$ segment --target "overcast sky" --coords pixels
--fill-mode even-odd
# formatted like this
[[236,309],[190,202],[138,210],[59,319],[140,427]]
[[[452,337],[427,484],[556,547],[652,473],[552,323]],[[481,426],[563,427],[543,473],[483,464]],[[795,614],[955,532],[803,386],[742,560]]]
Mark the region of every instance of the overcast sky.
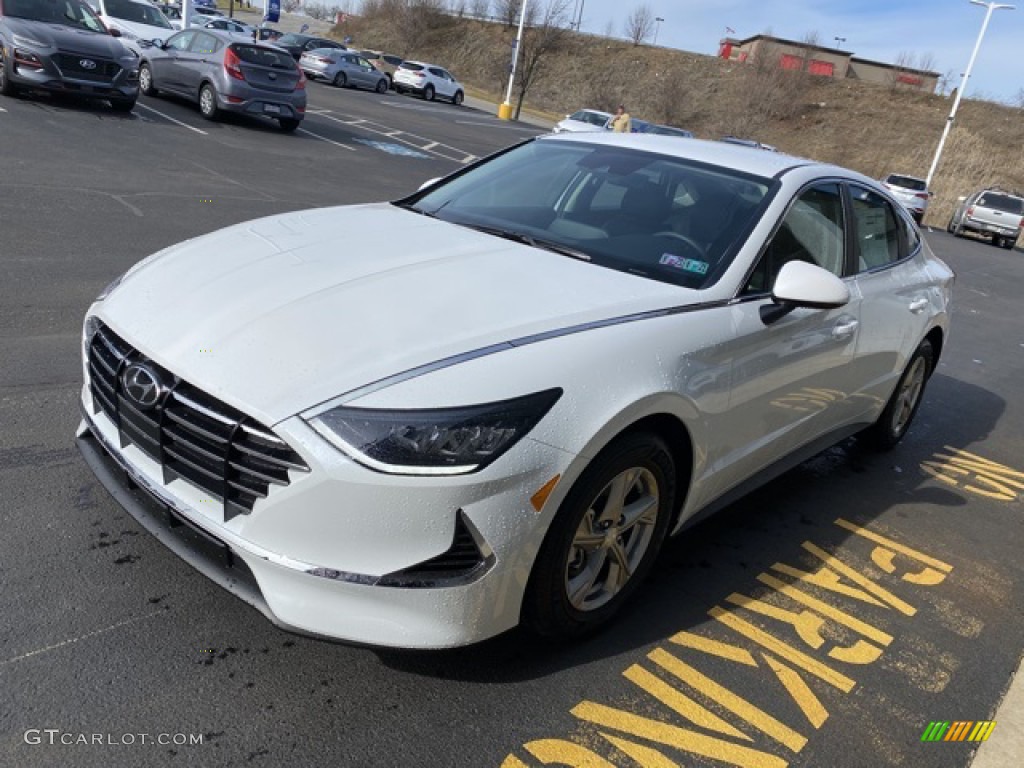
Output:
[[[665,20],[658,25],[657,44],[712,55],[717,53],[719,40],[727,34],[740,39],[762,33],[799,40],[815,32],[821,45],[839,47],[861,57],[892,63],[903,53],[931,57],[934,71],[951,74],[957,86],[969,59],[987,10],[964,0],[569,0],[569,14],[582,7],[582,32],[605,34],[610,23],[615,36],[625,37],[624,24],[632,9],[647,3],[655,15]],[[965,95],[1015,103],[1018,91],[1024,89],[1024,57],[1020,56],[1024,39],[1024,0],[1020,0],[1017,10],[994,10]]]

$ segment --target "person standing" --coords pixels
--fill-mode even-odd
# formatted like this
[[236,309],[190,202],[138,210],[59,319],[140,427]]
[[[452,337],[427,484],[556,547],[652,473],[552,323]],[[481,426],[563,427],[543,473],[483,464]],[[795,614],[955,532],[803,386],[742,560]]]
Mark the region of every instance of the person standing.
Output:
[[619,105],[610,123],[610,128],[615,132],[631,133],[631,118],[622,105]]

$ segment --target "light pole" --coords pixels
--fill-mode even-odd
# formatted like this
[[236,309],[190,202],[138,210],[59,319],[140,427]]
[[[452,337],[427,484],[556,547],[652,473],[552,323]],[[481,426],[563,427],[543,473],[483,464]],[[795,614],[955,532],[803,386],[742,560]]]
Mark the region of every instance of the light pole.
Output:
[[528,0],[522,0],[517,36],[514,45],[508,87],[504,103],[498,106],[498,118],[506,120],[511,119],[513,111],[511,103],[511,99],[518,58],[523,35]]
[[986,14],[967,67],[962,77],[960,86],[948,117],[933,160],[926,178],[926,187],[930,188],[932,180],[936,170],[946,141],[954,120],[961,99],[965,90],[976,58],[979,51],[992,14],[995,10],[1002,9],[1014,10],[1016,6],[1007,4],[1001,4],[994,2],[985,2],[981,0],[969,0],[973,4],[986,7]]
[[660,24],[666,20],[661,17],[655,17],[655,28],[653,45],[657,46],[658,33],[660,29]]
[[834,39],[837,44],[837,48],[841,48],[841,45],[846,42],[847,38],[843,37],[836,36]]

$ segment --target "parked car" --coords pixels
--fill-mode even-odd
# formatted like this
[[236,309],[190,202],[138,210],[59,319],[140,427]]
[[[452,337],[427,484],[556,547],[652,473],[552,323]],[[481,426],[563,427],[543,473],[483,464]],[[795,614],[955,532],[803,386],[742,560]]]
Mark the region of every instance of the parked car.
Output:
[[271,42],[275,42],[281,37],[283,33],[275,29],[267,27],[258,28],[257,36],[259,41]]
[[138,94],[138,56],[119,40],[120,32],[109,31],[91,8],[78,0],[63,0],[59,4],[50,0],[3,0],[0,4],[0,93],[7,97],[15,96],[23,89],[36,89],[108,100],[115,111],[130,112],[134,107]]
[[[907,433],[947,338],[953,273],[930,250],[906,211],[875,180],[835,166],[713,142],[604,134],[540,137],[511,147],[395,202],[288,212],[187,240],[144,260],[112,283],[85,313],[79,446],[99,478],[139,521],[181,556],[284,628],[381,646],[439,648],[481,641],[521,623],[543,636],[574,636],[611,620],[646,576],[667,536],[846,436],[890,448]],[[804,393],[830,393],[814,411],[783,404]]]
[[639,119],[633,118],[631,121],[631,132],[635,133],[661,135],[667,135],[688,138],[693,138],[695,134],[686,130],[663,125],[655,124]]
[[305,76],[288,54],[268,44],[241,41],[222,30],[187,29],[175,34],[159,47],[154,46],[144,51],[139,68],[139,79],[142,92],[151,97],[164,90],[197,101],[202,115],[209,120],[217,119],[223,111],[273,118],[285,132],[295,131],[303,119],[306,106]]
[[165,15],[155,6],[145,0],[86,0],[109,30],[117,29],[120,33],[123,42],[137,52],[144,46],[157,39],[164,40],[176,31]]
[[454,76],[445,69],[437,65],[416,61],[403,61],[396,70],[393,79],[394,90],[399,94],[414,93],[429,101],[439,97],[449,100],[456,106],[461,105],[464,99],[464,88]]
[[326,48],[338,50],[348,50],[346,46],[334,40],[315,36],[293,33],[281,35],[273,44],[288,51],[297,62],[303,52]]
[[403,61],[403,58],[393,54],[383,53],[379,51],[367,50],[360,52],[372,65],[388,77],[389,87],[392,87],[394,73]]
[[947,225],[947,231],[958,237],[967,231],[990,238],[991,243],[1007,249],[1012,249],[1018,241],[1024,220],[1024,197],[998,188],[986,188],[967,197],[960,197],[958,206]]
[[915,177],[896,173],[887,175],[881,183],[905,206],[917,223],[921,224],[929,203],[932,194],[927,188],[926,180]]
[[735,136],[724,136],[720,141],[731,144],[753,148],[774,152],[778,152],[777,147],[754,140],[735,137]]
[[322,79],[330,82],[337,87],[353,86],[374,90],[379,93],[385,93],[390,85],[387,76],[375,68],[363,57],[348,51],[341,51],[331,48],[304,52],[300,59],[300,67],[310,79]]
[[554,126],[553,133],[574,132],[589,132],[607,130],[613,115],[608,112],[591,109],[581,109],[565,118]]
[[254,36],[255,28],[249,25],[230,18],[213,18],[200,26],[205,29],[215,29],[229,33],[236,37],[252,40]]

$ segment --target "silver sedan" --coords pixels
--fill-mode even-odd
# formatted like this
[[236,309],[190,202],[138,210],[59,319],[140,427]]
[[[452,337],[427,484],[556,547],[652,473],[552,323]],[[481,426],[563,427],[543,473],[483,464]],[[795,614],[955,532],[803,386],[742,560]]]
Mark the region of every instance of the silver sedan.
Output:
[[374,67],[366,58],[354,53],[328,48],[321,48],[302,53],[299,64],[308,78],[329,81],[337,87],[353,86],[374,90],[379,93],[385,93],[389,87],[388,76]]

